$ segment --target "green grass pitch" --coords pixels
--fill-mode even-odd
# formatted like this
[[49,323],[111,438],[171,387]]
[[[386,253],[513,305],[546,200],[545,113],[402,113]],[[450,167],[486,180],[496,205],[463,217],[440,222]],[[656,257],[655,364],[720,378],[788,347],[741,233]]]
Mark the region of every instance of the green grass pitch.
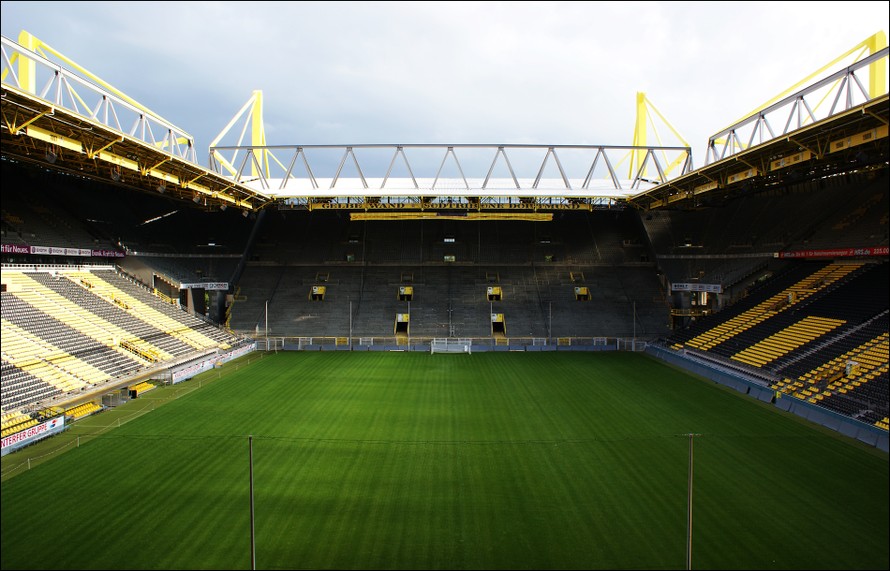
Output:
[[[888,569],[888,455],[812,425],[768,405],[677,370],[644,355],[624,353],[489,353],[446,355],[411,353],[287,352],[226,366],[176,387],[163,387],[117,409],[78,422],[102,425],[130,406],[149,412],[2,481],[2,569],[250,569],[249,435],[252,439],[257,569],[683,569],[686,564],[688,432],[702,434],[694,440],[692,567],[732,569]],[[152,399],[196,387],[152,410],[144,408]],[[34,454],[34,446],[4,458],[6,467]]]

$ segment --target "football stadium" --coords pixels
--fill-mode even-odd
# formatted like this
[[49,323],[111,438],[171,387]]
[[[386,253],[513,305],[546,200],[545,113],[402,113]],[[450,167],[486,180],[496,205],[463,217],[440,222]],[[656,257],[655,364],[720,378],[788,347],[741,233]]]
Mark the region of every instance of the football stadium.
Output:
[[890,525],[888,466],[888,285],[888,47],[885,33],[876,34],[727,127],[715,126],[705,157],[693,162],[689,145],[653,145],[647,134],[657,110],[639,92],[634,145],[410,144],[266,145],[261,91],[255,91],[225,129],[242,133],[238,145],[211,143],[205,166],[188,131],[174,126],[34,35],[2,39],[2,569],[888,569]]

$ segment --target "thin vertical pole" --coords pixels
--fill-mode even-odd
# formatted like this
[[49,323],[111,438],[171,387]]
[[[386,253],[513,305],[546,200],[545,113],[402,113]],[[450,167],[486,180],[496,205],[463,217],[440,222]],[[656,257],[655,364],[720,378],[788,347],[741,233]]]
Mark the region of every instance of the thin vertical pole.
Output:
[[266,351],[268,351],[268,300],[266,300],[265,305],[265,335],[266,339],[265,346]]
[[251,566],[252,571],[256,569],[256,557],[255,534],[254,492],[254,485],[252,443],[252,436],[248,436],[249,446],[249,473],[250,517],[250,532]]
[[635,351],[635,347],[636,325],[635,300],[634,302],[633,300],[633,332],[632,351]]
[[692,565],[692,538],[693,504],[693,477],[694,455],[694,445],[693,447],[694,438],[698,434],[689,433],[688,474],[687,513],[687,530],[686,553],[686,569],[691,571]]
[[549,313],[548,320],[548,344],[552,344],[552,300],[548,304]]

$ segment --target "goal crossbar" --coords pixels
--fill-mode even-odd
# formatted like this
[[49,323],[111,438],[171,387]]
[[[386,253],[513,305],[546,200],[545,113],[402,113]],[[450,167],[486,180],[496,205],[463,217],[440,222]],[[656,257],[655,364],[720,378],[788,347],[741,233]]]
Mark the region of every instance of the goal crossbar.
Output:
[[454,338],[435,338],[431,340],[430,349],[431,354],[440,353],[463,353],[472,354],[472,339]]

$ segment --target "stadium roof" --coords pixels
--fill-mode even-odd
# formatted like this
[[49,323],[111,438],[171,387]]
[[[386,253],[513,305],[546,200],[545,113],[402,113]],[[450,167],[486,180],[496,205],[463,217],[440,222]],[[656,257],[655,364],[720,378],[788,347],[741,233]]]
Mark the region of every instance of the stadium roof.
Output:
[[759,190],[833,176],[849,171],[888,167],[888,122],[890,118],[888,94],[877,98],[781,137],[773,139],[671,180],[629,200],[638,208],[649,209],[668,207],[692,207],[705,204],[712,198]]
[[40,55],[47,52],[58,55],[53,49],[32,37],[34,51],[4,37],[2,41],[3,68],[2,73],[2,152],[5,160],[37,164],[74,175],[153,192],[168,193],[172,196],[216,206],[234,206],[250,212],[270,202],[271,198],[196,164],[193,139],[189,135],[65,58],[66,62],[79,69],[86,79]]
[[[886,69],[888,54],[886,46],[861,61],[756,112],[712,138],[708,151],[714,162],[694,171],[689,147],[647,147],[544,145],[297,145],[272,147],[261,144],[212,148],[210,169],[196,164],[193,138],[94,76],[86,80],[40,54],[3,37],[2,134],[3,160],[30,163],[73,175],[170,196],[214,208],[233,206],[247,213],[273,204],[287,208],[331,208],[353,210],[542,210],[612,208],[629,204],[642,209],[700,206],[717,197],[888,165],[888,95],[854,88],[868,68]],[[828,115],[817,115],[806,98],[830,99],[822,92],[838,89]],[[337,153],[324,173],[308,156],[326,150]],[[439,153],[420,170],[413,154],[425,150]],[[474,149],[488,154],[471,169],[465,154]],[[615,153],[636,158],[625,177]],[[772,128],[769,114],[788,115],[782,130]],[[360,153],[384,152],[370,170]],[[538,155],[517,162],[516,156],[525,150]],[[448,161],[453,171],[451,175],[441,174]],[[225,149],[234,152],[230,161],[221,156]],[[36,49],[53,50],[35,39]],[[675,177],[671,170],[682,165]]]
[[250,211],[260,208],[272,199],[242,184],[238,184],[187,159],[128,135],[106,125],[4,84],[2,88],[2,146],[4,159],[37,164],[66,173],[152,192],[159,192],[183,199],[224,204]]

